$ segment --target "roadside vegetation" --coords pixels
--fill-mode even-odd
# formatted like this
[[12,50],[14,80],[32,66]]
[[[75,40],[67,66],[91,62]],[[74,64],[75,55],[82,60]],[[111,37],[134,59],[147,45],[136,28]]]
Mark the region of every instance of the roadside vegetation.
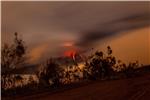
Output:
[[[37,92],[42,89],[47,89],[52,90],[66,86],[70,86],[70,84],[79,83],[88,81],[101,80],[108,80],[126,78],[135,77],[133,76],[139,75],[136,73],[139,73],[137,69],[142,66],[136,61],[132,63],[126,64],[119,60],[113,55],[113,51],[109,45],[107,48],[107,52],[105,53],[101,51],[97,51],[89,56],[82,62],[83,65],[82,70],[79,66],[79,62],[75,62],[74,65],[70,66],[66,66],[67,68],[65,69],[61,67],[62,66],[57,63],[56,63],[55,59],[51,58],[46,61],[42,64],[40,65],[44,68],[35,74],[38,78],[38,82],[34,82],[33,77],[30,77],[29,83],[25,85],[23,85],[23,78],[20,73],[20,75],[12,75],[11,70],[16,69],[17,69],[18,66],[23,65],[27,58],[25,57],[26,53],[26,47],[24,41],[18,37],[18,33],[15,33],[14,43],[12,45],[4,44],[2,48],[1,55],[2,53],[1,62],[2,71],[1,78],[1,82],[2,96],[11,96],[20,94]],[[18,86],[15,85],[18,83],[22,84]]]

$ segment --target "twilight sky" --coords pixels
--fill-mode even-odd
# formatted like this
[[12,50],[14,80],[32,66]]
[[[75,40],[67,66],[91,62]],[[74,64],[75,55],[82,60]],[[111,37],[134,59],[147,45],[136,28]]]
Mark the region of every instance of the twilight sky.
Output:
[[56,56],[61,55],[67,50],[73,49],[82,50],[87,50],[93,47],[93,48],[103,50],[109,45],[111,46],[113,50],[115,55],[122,60],[126,62],[138,60],[142,63],[146,64],[150,64],[150,24],[149,26],[150,20],[150,2],[89,2],[51,2],[40,2],[34,1],[26,2],[28,1],[22,2],[16,2],[2,2],[2,45],[4,42],[11,43],[12,41],[12,37],[14,32],[18,32],[25,42],[28,48],[28,53],[31,62],[36,62],[44,58],[51,56]]

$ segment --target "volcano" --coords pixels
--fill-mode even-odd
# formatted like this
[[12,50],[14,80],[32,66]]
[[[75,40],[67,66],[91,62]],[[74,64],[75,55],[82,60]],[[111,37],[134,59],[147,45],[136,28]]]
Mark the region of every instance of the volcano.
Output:
[[67,57],[71,57],[69,58],[75,59],[75,54],[76,56],[77,52],[76,50],[68,50],[64,52],[64,56]]
[[78,62],[83,62],[85,58],[82,54],[75,50],[69,50],[65,52],[64,53],[64,57],[66,57],[72,59],[74,61],[80,63]]

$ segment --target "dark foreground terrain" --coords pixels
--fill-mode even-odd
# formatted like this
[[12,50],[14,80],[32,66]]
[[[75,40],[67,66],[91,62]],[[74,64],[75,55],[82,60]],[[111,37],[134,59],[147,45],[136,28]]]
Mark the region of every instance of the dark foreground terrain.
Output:
[[117,80],[100,81],[96,81],[86,85],[79,87],[66,90],[53,93],[47,92],[45,92],[41,94],[29,96],[23,97],[19,97],[15,99],[20,100],[150,100],[150,73],[147,73],[147,74],[137,77],[133,78]]

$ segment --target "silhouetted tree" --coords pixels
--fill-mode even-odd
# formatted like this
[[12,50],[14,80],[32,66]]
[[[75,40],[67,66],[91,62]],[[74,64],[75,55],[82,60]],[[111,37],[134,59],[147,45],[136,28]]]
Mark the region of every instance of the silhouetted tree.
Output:
[[90,75],[86,74],[89,73],[84,69],[83,73],[84,75],[84,77],[90,76],[91,74],[91,78],[95,80],[97,78],[103,78],[107,76],[108,77],[110,77],[112,75],[113,71],[112,67],[116,64],[116,59],[113,55],[112,57],[112,50],[110,46],[108,46],[107,49],[107,55],[105,58],[104,55],[102,51],[96,51],[94,55],[92,56],[90,56],[91,61],[85,65],[86,67],[84,68],[88,69],[91,69],[87,71],[90,71]]
[[67,79],[66,81],[67,85],[69,83],[71,83],[71,74],[72,72],[68,70],[68,67],[67,70],[65,73],[65,78]]
[[86,60],[85,66],[83,70],[83,73],[84,79],[88,79],[86,78],[94,80],[97,78],[100,78],[101,77],[102,69],[103,65],[102,67],[103,56],[103,52],[99,51],[96,51],[94,55],[92,56],[90,56],[90,60],[91,58],[90,62],[87,62]]
[[86,61],[85,63],[85,67],[83,69],[83,79],[86,80],[93,80],[94,79],[93,76],[92,71],[92,67],[90,63],[91,62]]
[[53,83],[53,87],[54,85],[56,87],[60,85],[60,74],[59,74],[61,69],[57,63],[52,59],[48,59],[50,60],[47,60],[46,65],[46,69],[42,72],[40,76],[40,80],[43,80],[46,84],[44,85],[50,85],[50,81],[54,82]]
[[112,53],[112,50],[110,46],[107,46],[107,53],[109,57]]
[[112,76],[114,72],[112,68],[116,63],[116,59],[112,54],[113,51],[112,50],[110,46],[107,47],[107,51],[108,57],[107,55],[106,59],[104,63],[105,63],[105,68],[104,66],[106,73],[106,74],[109,78],[110,77]]
[[19,64],[24,62],[24,57],[26,50],[23,40],[18,38],[18,34],[16,31],[14,35],[15,35],[14,43],[10,46],[8,44],[4,44],[4,46],[2,48],[1,55],[2,53],[1,58],[2,58],[1,61],[2,68],[8,68],[6,69],[11,68],[16,68]]
[[136,63],[131,63],[130,61],[129,65],[123,68],[123,72],[124,72],[127,78],[130,77],[134,76],[135,74],[135,73],[137,67]]
[[3,80],[2,82],[3,86],[6,86],[8,83],[9,85],[13,83],[11,79],[12,78],[11,75],[10,71],[15,68],[20,64],[21,64],[25,61],[25,57],[24,56],[26,52],[26,49],[24,43],[22,39],[18,38],[18,34],[16,31],[14,35],[15,36],[14,43],[10,45],[6,44],[3,45],[1,53],[1,59],[2,75]]

